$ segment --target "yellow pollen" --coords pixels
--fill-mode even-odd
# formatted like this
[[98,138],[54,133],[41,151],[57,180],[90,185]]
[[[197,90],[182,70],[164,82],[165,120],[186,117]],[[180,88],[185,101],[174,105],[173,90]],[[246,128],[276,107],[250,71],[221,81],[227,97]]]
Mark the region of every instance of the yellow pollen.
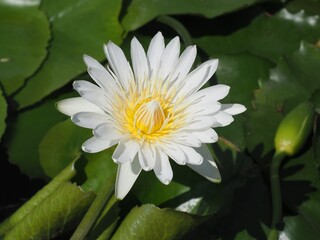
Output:
[[163,110],[160,104],[157,100],[152,100],[141,105],[134,115],[134,123],[135,127],[145,134],[151,134],[159,130],[163,126],[165,119],[165,115]]

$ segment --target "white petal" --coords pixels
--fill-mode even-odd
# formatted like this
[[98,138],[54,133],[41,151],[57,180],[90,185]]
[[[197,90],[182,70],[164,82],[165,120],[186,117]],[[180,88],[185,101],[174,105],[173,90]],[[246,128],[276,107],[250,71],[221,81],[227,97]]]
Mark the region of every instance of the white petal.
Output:
[[170,41],[164,50],[163,54],[161,58],[161,64],[160,68],[159,77],[160,79],[164,79],[168,77],[176,63],[178,59],[180,51],[180,44],[179,37],[176,37]]
[[218,136],[216,132],[211,128],[209,128],[209,129],[201,131],[196,131],[191,133],[203,143],[213,143],[218,141]]
[[98,139],[95,137],[93,137],[89,139],[82,144],[82,149],[84,152],[93,153],[99,152],[108,148],[118,143],[118,141],[111,141]]
[[113,95],[119,92],[120,90],[119,86],[118,86],[116,81],[110,73],[105,69],[103,70],[95,68],[89,67],[87,70],[92,79],[109,95]]
[[204,117],[199,117],[195,119],[187,120],[186,125],[187,126],[183,127],[183,130],[203,130],[208,128],[215,124],[216,121],[214,117],[206,116],[202,116]]
[[102,70],[106,70],[97,60],[88,55],[84,54],[83,57],[83,59],[85,63],[88,68],[93,68]]
[[221,111],[215,115],[214,116],[214,117],[216,121],[213,125],[213,127],[223,127],[228,125],[234,121],[234,118],[229,114],[225,112]]
[[216,164],[213,159],[209,149],[208,148],[204,143],[201,148],[198,149],[198,151],[203,157],[203,162],[199,165],[186,164],[190,167],[190,168],[198,173],[210,181],[218,183],[221,182],[221,176],[218,169]]
[[[174,69],[174,71],[171,77],[171,81],[172,80],[176,79],[176,81],[179,81],[179,79],[183,79],[189,72],[191,68],[196,57],[197,49],[196,51],[196,46],[190,46],[185,49],[185,50],[181,55]],[[178,78],[178,79],[175,78],[179,77]]]
[[186,160],[188,164],[199,165],[202,163],[203,159],[202,155],[199,154],[194,148],[182,145],[180,145],[180,147],[185,154],[186,156]]
[[216,102],[222,99],[228,95],[230,88],[229,86],[222,84],[218,84],[213,86],[212,86],[202,89],[191,96],[188,100],[192,102],[199,101],[203,104],[209,103]]
[[173,173],[168,157],[163,151],[159,150],[156,151],[157,156],[154,169],[153,169],[155,174],[160,181],[164,184],[168,185],[171,181],[173,177]]
[[196,147],[200,147],[201,146],[201,142],[194,136],[191,133],[187,132],[183,132],[179,133],[176,133],[178,134],[172,137],[172,141],[177,143],[180,144],[188,146]]
[[170,143],[172,144],[162,144],[161,147],[164,152],[173,160],[178,164],[181,165],[185,165],[187,161],[185,153],[182,150],[179,146],[178,144],[174,144]]
[[140,173],[141,171],[141,167],[139,163],[137,156],[133,161],[131,164],[131,162],[127,162],[122,164],[119,164],[118,169],[115,187],[115,195],[117,199],[123,199],[127,194],[129,192]]
[[75,124],[82,127],[87,128],[93,129],[99,125],[106,122],[110,122],[111,120],[110,116],[109,116],[105,114],[96,113],[88,112],[79,112],[81,113],[77,113],[72,116],[71,119]]
[[152,170],[154,168],[156,160],[156,154],[155,150],[152,146],[151,144],[145,144],[139,151],[138,153],[139,159],[140,164],[143,170],[148,171]]
[[74,89],[85,99],[91,102],[96,105],[102,109],[106,111],[110,108],[108,102],[105,97],[103,91],[97,86],[87,81],[81,80],[77,80],[79,81],[74,81],[73,84]]
[[231,115],[236,115],[241,113],[245,111],[246,111],[246,107],[244,105],[238,104],[222,104],[221,110]]
[[104,66],[103,66],[95,59],[87,55],[84,55],[83,58],[86,65],[88,69],[89,74],[92,78],[102,89],[107,90],[113,89],[113,91],[118,90],[115,79],[112,76],[107,70]]
[[185,113],[190,115],[193,116],[200,116],[211,115],[218,112],[221,108],[221,104],[218,102],[207,102],[200,100],[199,101],[199,102],[193,104],[185,110]]
[[157,74],[159,67],[159,66],[164,49],[165,48],[164,39],[161,33],[162,32],[158,32],[152,39],[149,46],[147,53],[148,58],[150,66],[150,68],[153,73],[153,74]]
[[123,136],[113,124],[107,123],[103,123],[99,125],[93,130],[94,136],[98,139],[111,141],[114,140],[118,140],[122,138]]
[[116,45],[112,42],[111,41],[106,45],[104,45],[104,48],[106,56],[111,67],[118,79],[124,89],[127,89],[130,85],[130,83],[133,79],[131,68],[122,50]]
[[71,98],[63,100],[60,101],[56,103],[56,106],[57,108],[60,112],[69,116],[71,116],[77,113],[82,112],[89,112],[100,113],[104,113],[104,111],[100,108],[94,104],[88,101],[81,97],[74,97],[76,98]]
[[199,90],[212,76],[215,72],[218,66],[218,61],[219,60],[215,59],[214,60],[210,60],[202,64],[186,76],[185,80],[184,81],[185,84],[179,92],[178,96],[179,95],[187,96]]
[[146,80],[149,76],[149,69],[148,62],[145,51],[139,41],[135,38],[133,38],[131,42],[131,54],[133,69],[135,76],[136,82],[141,86],[142,81]]
[[126,140],[128,141],[120,141],[120,142],[113,154],[112,159],[117,163],[122,163],[120,164],[130,161],[128,162],[132,162],[135,156],[136,156],[139,149],[139,145],[137,142],[130,140]]

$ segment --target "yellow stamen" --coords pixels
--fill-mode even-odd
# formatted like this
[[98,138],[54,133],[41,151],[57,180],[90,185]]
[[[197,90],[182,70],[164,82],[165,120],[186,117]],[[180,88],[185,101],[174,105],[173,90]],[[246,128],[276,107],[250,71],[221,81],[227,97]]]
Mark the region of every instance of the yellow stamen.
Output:
[[157,100],[152,100],[141,105],[137,111],[135,112],[134,119],[134,123],[135,127],[141,131],[146,134],[151,134],[157,131],[162,127],[165,120],[165,115],[163,110],[160,104]]

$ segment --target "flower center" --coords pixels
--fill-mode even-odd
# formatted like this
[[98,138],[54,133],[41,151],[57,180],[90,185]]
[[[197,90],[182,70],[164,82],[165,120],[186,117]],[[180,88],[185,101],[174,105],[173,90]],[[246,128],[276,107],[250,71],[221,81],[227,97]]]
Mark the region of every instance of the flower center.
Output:
[[165,115],[163,110],[160,104],[157,100],[152,100],[141,105],[135,113],[134,116],[134,126],[145,134],[151,134],[157,131],[162,127],[165,120]]

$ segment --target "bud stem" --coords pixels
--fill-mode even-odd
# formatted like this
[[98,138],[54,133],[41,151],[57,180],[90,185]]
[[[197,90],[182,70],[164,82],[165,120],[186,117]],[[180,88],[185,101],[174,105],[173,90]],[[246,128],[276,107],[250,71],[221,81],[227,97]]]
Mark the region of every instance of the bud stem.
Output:
[[166,15],[162,15],[157,18],[157,21],[167,25],[171,27],[173,29],[179,34],[183,41],[186,46],[192,45],[192,38],[190,35],[190,34],[183,24],[174,18]]
[[[280,151],[275,153],[271,162],[270,171],[270,184],[271,188],[272,206],[272,214],[271,229],[275,230],[277,226],[280,222],[282,215],[282,199],[280,182],[279,173],[280,168],[282,160],[283,160],[286,155],[285,153]],[[277,237],[273,239],[278,239]],[[274,234],[277,235],[279,234]]]

